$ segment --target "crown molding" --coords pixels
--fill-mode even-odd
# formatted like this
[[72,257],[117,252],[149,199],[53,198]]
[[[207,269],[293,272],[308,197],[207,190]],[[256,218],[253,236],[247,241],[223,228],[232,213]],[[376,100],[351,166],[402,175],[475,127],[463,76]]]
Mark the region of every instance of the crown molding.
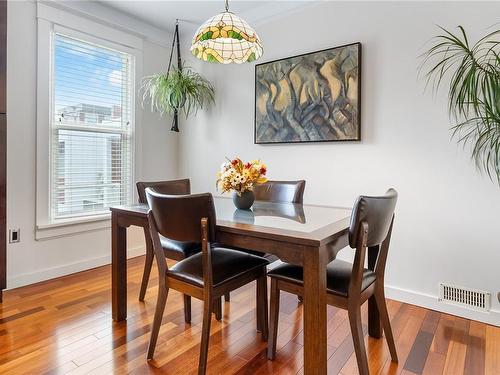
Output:
[[158,28],[129,15],[114,8],[106,6],[96,2],[86,1],[68,1],[46,0],[38,0],[37,2],[81,16],[83,16],[94,21],[134,35],[150,42],[166,48],[170,48],[172,37],[172,33],[162,29]]

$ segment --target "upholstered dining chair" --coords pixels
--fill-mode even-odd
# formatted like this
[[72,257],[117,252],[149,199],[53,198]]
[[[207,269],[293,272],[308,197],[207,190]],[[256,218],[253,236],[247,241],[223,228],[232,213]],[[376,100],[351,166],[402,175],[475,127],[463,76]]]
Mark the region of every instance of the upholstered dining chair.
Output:
[[[384,275],[394,218],[394,212],[397,199],[397,192],[393,189],[389,189],[384,196],[360,196],[357,200],[353,209],[349,229],[349,246],[356,250],[353,264],[339,260],[332,261],[327,267],[327,303],[334,306],[347,310],[352,334],[359,373],[363,375],[369,374],[369,370],[361,321],[361,305],[374,295],[380,314],[383,328],[393,363],[398,361],[397,354],[385,300],[384,289]],[[285,263],[271,270],[268,275],[271,279],[270,334],[268,345],[268,359],[274,359],[276,350],[280,292],[282,290],[299,295],[303,295],[303,268]],[[378,257],[373,271],[364,268],[366,251],[366,247],[378,247]]]
[[[267,285],[266,268],[268,261],[264,258],[234,250],[210,245],[215,239],[216,215],[212,195],[208,193],[182,196],[166,196],[148,188],[145,190],[150,209],[148,216],[151,237],[159,272],[159,288],[156,308],[147,357],[149,360],[153,357],[169,289],[173,289],[203,301],[203,319],[198,374],[205,374],[206,368],[212,309],[224,293],[234,290],[255,280],[257,284],[256,292],[257,298],[257,330],[261,332],[263,340],[267,340]],[[176,263],[173,267],[169,268],[164,255],[160,236],[182,241],[201,243],[201,252]]]
[[[168,195],[185,195],[190,194],[190,179],[180,179],[178,180],[148,182],[138,182],[136,183],[140,203],[147,203],[145,189],[149,187],[157,192]],[[185,241],[177,241],[161,236],[160,241],[164,252],[164,256],[170,259],[177,260],[181,260],[201,251],[201,243]],[[146,256],[139,297],[140,302],[144,300],[149,280],[151,270],[154,259],[154,253],[148,228],[144,228],[146,247]],[[185,322],[190,322],[191,318],[191,301],[189,296],[185,294],[184,301]],[[219,310],[215,312],[219,315]]]
[[306,181],[305,180],[291,181],[272,181],[270,180],[265,183],[256,185],[253,189],[256,200],[261,201],[293,203],[297,203],[302,204]]
[[[289,181],[270,180],[265,183],[256,185],[253,188],[256,201],[260,201],[280,203],[295,203],[302,204],[306,181],[305,180]],[[259,256],[265,256],[265,253],[241,249],[237,249]],[[224,296],[225,302],[230,301],[230,294],[226,293]],[[270,261],[276,260],[277,258],[269,256]],[[300,297],[298,301],[301,301]]]
[[[263,201],[281,203],[292,203],[303,204],[303,197],[305,189],[306,181],[304,180],[290,181],[270,180],[265,183],[256,185],[253,190],[255,195],[255,199],[259,201]],[[253,252],[254,254],[262,256],[266,254],[258,252]],[[270,257],[271,262],[278,259],[275,257]],[[298,301],[302,303],[302,296],[298,296]],[[229,302],[229,296],[225,296],[225,300]]]

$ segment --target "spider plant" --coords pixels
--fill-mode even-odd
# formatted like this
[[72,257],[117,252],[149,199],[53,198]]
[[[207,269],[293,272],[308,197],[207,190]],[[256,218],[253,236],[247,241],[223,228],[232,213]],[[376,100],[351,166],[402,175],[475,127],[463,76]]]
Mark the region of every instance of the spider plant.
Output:
[[196,113],[198,109],[202,109],[205,105],[214,103],[214,90],[210,82],[189,67],[183,67],[182,69],[176,68],[172,68],[168,73],[160,73],[149,76],[143,78],[142,82],[141,91],[143,95],[143,105],[146,100],[149,100],[151,105],[151,111],[157,111],[161,113],[173,114],[182,110],[187,118],[191,113]]
[[496,179],[500,185],[500,42],[498,38],[500,34],[500,30],[496,30],[479,39],[476,43],[470,44],[463,26],[458,26],[459,31],[455,34],[441,27],[443,33],[434,38],[432,47],[422,56],[421,72],[425,71],[425,76],[428,84],[432,85],[434,91],[449,82],[448,95],[448,109],[455,123],[452,129],[452,135],[457,141],[465,146],[470,146],[472,155],[479,170],[487,173],[491,180]]

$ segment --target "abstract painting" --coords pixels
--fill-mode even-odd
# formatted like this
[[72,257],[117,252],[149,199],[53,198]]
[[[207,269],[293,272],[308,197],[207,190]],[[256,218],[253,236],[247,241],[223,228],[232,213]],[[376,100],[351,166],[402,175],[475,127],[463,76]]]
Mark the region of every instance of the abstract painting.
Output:
[[359,141],[361,137],[360,127],[361,89],[361,43],[356,43],[260,64],[255,66],[255,144],[276,143],[290,143],[344,141]]

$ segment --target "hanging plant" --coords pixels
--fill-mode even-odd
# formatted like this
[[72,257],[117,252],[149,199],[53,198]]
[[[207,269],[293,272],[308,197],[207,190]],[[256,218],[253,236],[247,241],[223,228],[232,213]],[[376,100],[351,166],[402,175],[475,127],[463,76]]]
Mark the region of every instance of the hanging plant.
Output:
[[[180,54],[179,25],[178,19],[176,23],[168,65],[166,73],[160,73],[143,78],[140,90],[142,93],[142,105],[149,99],[151,106],[151,111],[158,111],[162,115],[166,113],[172,115],[173,119],[171,131],[179,132],[179,123],[178,114],[182,110],[187,118],[192,112],[196,113],[198,109],[202,109],[205,105],[214,103],[214,90],[210,82],[188,67],[183,67]],[[175,45],[177,52],[177,68],[172,68],[172,60]]]
[[427,83],[432,85],[435,92],[443,85],[445,76],[451,76],[448,92],[448,105],[450,114],[456,123],[452,128],[452,134],[460,143],[471,146],[472,157],[475,161],[478,168],[500,184],[500,42],[498,38],[500,30],[496,30],[480,39],[474,44],[470,45],[464,28],[459,26],[460,33],[456,35],[440,27],[444,34],[434,37],[435,43],[423,56],[421,71],[426,67],[430,68],[426,72]]
[[185,67],[181,69],[177,68],[173,68],[167,73],[160,73],[143,78],[141,90],[143,94],[143,103],[149,99],[151,106],[151,110],[159,112],[163,114],[167,113],[173,115],[177,112],[183,111],[186,117],[200,109],[204,108],[205,105],[214,103],[214,90],[210,82],[191,69]]

